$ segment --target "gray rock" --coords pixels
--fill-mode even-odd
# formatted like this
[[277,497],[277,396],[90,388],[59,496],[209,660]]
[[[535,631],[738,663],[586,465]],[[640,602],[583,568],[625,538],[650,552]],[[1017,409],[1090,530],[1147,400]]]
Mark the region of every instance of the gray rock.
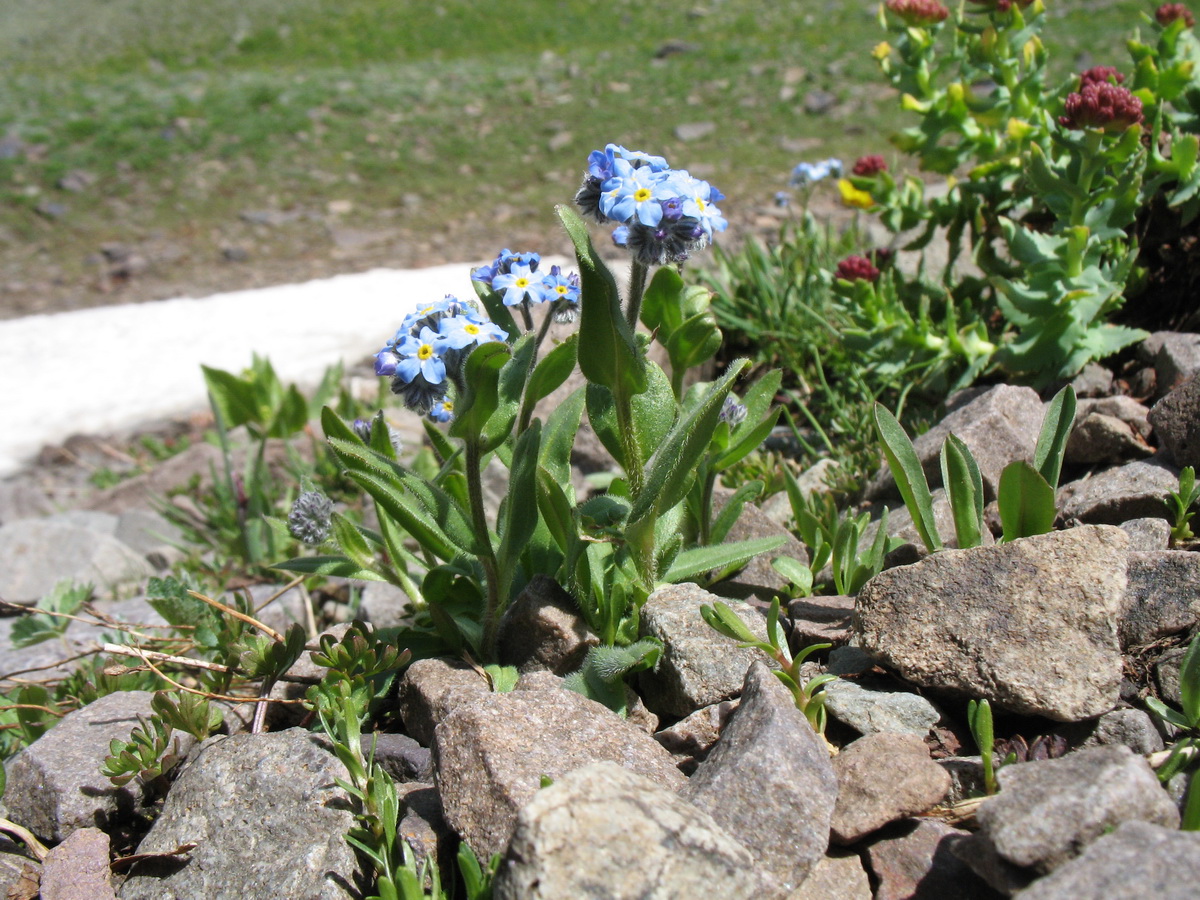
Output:
[[819,859],[803,883],[788,896],[787,900],[873,900],[869,878],[858,855],[853,853],[831,853]]
[[838,795],[831,826],[832,839],[837,843],[850,844],[896,820],[925,812],[943,800],[952,784],[949,774],[930,758],[928,748],[920,737],[910,734],[878,733],[863,737],[846,746],[833,760],[833,767],[838,779]]
[[362,746],[364,754],[369,754],[373,751],[375,760],[395,781],[405,783],[411,782],[431,783],[433,779],[433,767],[431,751],[407,735],[381,732],[362,736]]
[[570,691],[536,690],[473,696],[462,701],[436,726],[433,746],[438,785],[446,819],[482,859],[505,849],[520,810],[537,792],[543,775],[556,779],[591,762],[612,761],[641,774],[670,789],[678,789],[686,780],[674,765],[673,757],[652,738],[598,703]]
[[953,804],[969,798],[983,796],[985,792],[984,770],[981,756],[957,756],[934,760],[951,776],[951,787],[946,798],[946,804]]
[[1159,551],[1155,552],[1129,552],[1128,557],[1128,585],[1122,602],[1118,631],[1123,649],[1142,647],[1163,637],[1186,630],[1200,620],[1200,597],[1195,588],[1200,581],[1200,554],[1181,551]]
[[1200,370],[1200,335],[1191,333],[1171,332],[1154,332],[1144,343],[1145,353],[1153,362],[1160,394],[1165,394]]
[[[807,548],[793,535],[752,503],[747,503],[725,538],[726,543],[768,537],[784,538],[784,543],[778,548],[754,557],[737,573],[712,586],[712,592],[723,597],[744,600],[765,610],[775,596],[784,593],[788,586],[786,579],[775,570],[771,563],[774,558],[784,556],[793,558],[806,565],[809,558]],[[733,492],[719,487],[714,490],[714,514],[721,512]]]
[[19,519],[36,518],[50,515],[53,511],[53,505],[45,492],[21,479],[14,479],[0,482],[0,524]]
[[1116,744],[1124,745],[1138,755],[1147,755],[1164,749],[1163,739],[1156,729],[1153,721],[1147,713],[1139,709],[1118,709],[1105,714],[1097,719],[1091,733],[1080,742],[1080,747]]
[[115,513],[120,513],[132,508],[151,508],[172,490],[188,484],[194,477],[197,481],[197,489],[203,489],[210,485],[213,472],[220,472],[223,464],[220,448],[204,442],[199,442],[160,463],[149,472],[132,477],[97,495],[88,504],[88,508]]
[[86,827],[73,832],[62,843],[50,850],[43,863],[40,882],[40,900],[117,900],[113,889],[109,864],[109,836],[98,828]]
[[1155,679],[1158,687],[1158,694],[1161,699],[1176,706],[1181,706],[1181,693],[1180,689],[1182,660],[1186,652],[1186,647],[1175,647],[1163,652],[1154,664]]
[[[1029,388],[999,385],[981,392],[946,416],[940,423],[913,441],[931,488],[941,484],[939,454],[946,437],[952,432],[968,445],[979,466],[987,499],[994,498],[1002,469],[1012,461],[1031,460],[1044,414],[1044,407],[1036,392]],[[889,469],[885,466],[867,488],[866,499],[879,500],[899,497]]]
[[1067,463],[1078,465],[1112,465],[1152,456],[1155,450],[1132,428],[1119,418],[1097,412],[1091,412],[1075,423],[1066,446],[1064,458]]
[[[754,661],[768,659],[762,651],[738,647],[737,642],[720,634],[706,623],[700,615],[700,605],[715,603],[719,598],[693,584],[663,586],[653,592],[641,610],[638,636],[653,636],[664,642],[664,652],[656,670],[643,672],[639,676],[640,689],[647,707],[661,716],[685,717],[697,709],[734,697],[742,687],[747,667]],[[761,614],[746,604],[728,600],[729,605],[757,637],[766,641],[766,622]]]
[[130,509],[120,514],[116,521],[115,536],[144,557],[156,568],[163,569],[184,555],[177,547],[184,541],[180,529],[155,512],[142,509]]
[[917,685],[988,698],[1009,710],[1068,722],[1097,716],[1113,708],[1118,700],[1123,662],[1114,625],[1126,586],[1125,561],[1128,536],[1116,527],[1086,526],[1032,537],[997,546],[939,552],[911,566],[884,571],[870,581],[859,594],[855,612],[855,632],[863,647]]
[[186,842],[198,843],[185,865],[167,859],[139,862],[119,892],[122,900],[159,900],[166,897],[203,897],[207,900],[240,900],[252,897],[302,897],[317,900],[344,900],[354,896],[360,866],[344,836],[355,824],[345,793],[334,782],[348,777],[344,766],[311,735],[299,728],[281,732],[210,738],[194,753],[168,795],[161,814],[139,846],[138,853],[165,853]]
[[825,684],[826,708],[831,717],[864,735],[875,733],[905,733],[925,736],[944,716],[943,712],[930,700],[918,694],[905,691],[886,690],[877,680],[855,681],[839,679]]
[[564,675],[580,667],[589,648],[599,644],[599,639],[588,627],[572,598],[553,579],[543,575],[536,575],[504,612],[499,628],[499,659],[502,664],[515,666],[523,672],[538,669],[548,670],[558,675]]
[[566,774],[536,794],[519,814],[507,854],[496,877],[493,895],[498,900],[578,900],[583,897],[610,900],[707,896],[719,884],[721,898],[756,898],[764,896],[764,886],[747,849],[731,838],[707,815],[659,784],[610,762],[596,762]]
[[[260,621],[281,633],[285,633],[292,624],[299,624],[306,627],[311,609],[311,597],[300,585],[284,590],[287,585],[277,584],[254,584],[244,590],[249,593],[252,604],[257,611],[255,615]],[[223,602],[232,605],[233,599],[227,596]]]
[[444,872],[451,871],[458,845],[458,838],[446,822],[442,812],[440,797],[433,784],[415,782],[397,785],[397,793],[402,805],[402,815],[397,831],[413,851],[418,867],[425,865],[427,861],[439,867]]
[[1200,466],[1200,380],[1193,375],[1175,387],[1150,410],[1149,420],[1159,441],[1174,464],[1179,467]]
[[[79,828],[95,826],[109,828],[137,813],[146,795],[137,779],[118,789],[99,772],[112,740],[128,740],[139,719],[151,715],[152,692],[130,691],[105,695],[87,706],[68,714],[46,733],[6,763],[7,785],[4,799],[10,818],[46,840],[60,841]],[[195,742],[187,735],[178,735],[181,755]]]
[[60,581],[92,582],[100,589],[147,578],[152,570],[142,557],[114,536],[50,518],[15,520],[0,526],[0,596],[13,603],[33,605]]
[[491,692],[487,682],[473,667],[463,661],[438,659],[425,659],[414,662],[406,670],[400,681],[398,693],[398,706],[407,733],[425,747],[432,746],[436,726],[459,704]]
[[1057,493],[1056,500],[1060,521],[1118,525],[1131,519],[1148,517],[1167,518],[1166,495],[1178,487],[1178,470],[1168,465],[1160,455],[1146,460],[1140,460],[1100,471],[1090,477],[1064,484]]
[[1104,897],[1108,900],[1139,900],[1150,897],[1160,900],[1193,900],[1200,880],[1200,833],[1179,831],[1140,821],[1129,821],[1122,824],[1112,833],[1099,838],[1080,855],[1016,895],[1021,900],[1075,900]]
[[1078,402],[1074,424],[1077,425],[1092,413],[1116,418],[1128,425],[1135,434],[1144,439],[1148,439],[1153,431],[1148,420],[1149,409],[1142,403],[1129,396],[1120,395],[1096,399],[1082,399]]
[[677,139],[685,142],[699,139],[707,136],[716,130],[716,123],[711,121],[702,121],[704,122],[682,123],[675,127],[674,132]]
[[739,700],[721,702],[698,710],[671,726],[656,732],[653,737],[677,758],[680,769],[687,774],[692,774],[699,762],[706,758],[732,714],[738,708]]
[[822,643],[844,644],[851,637],[851,623],[855,599],[850,596],[836,595],[832,596],[817,596],[794,599],[787,606],[787,615],[792,619],[793,635],[803,645]]
[[1133,519],[1123,522],[1120,526],[1130,537],[1130,551],[1164,551],[1169,548],[1171,536],[1171,526],[1166,520],[1154,517]]
[[[1022,876],[1045,875],[1080,854],[1088,844],[1122,822],[1137,820],[1172,828],[1178,827],[1179,813],[1145,760],[1121,745],[1082,749],[1059,759],[1005,766],[998,771],[999,793],[986,800],[977,810],[978,833],[955,851],[981,875],[1002,891],[1019,884]],[[996,877],[997,864],[1009,877],[1001,884]]]
[[1114,378],[1111,370],[1096,363],[1088,363],[1074,379],[1070,382],[1078,398],[1084,398],[1105,397],[1111,392]]
[[968,837],[968,833],[954,828],[934,819],[921,819],[897,824],[868,845],[865,853],[869,867],[878,884],[873,900],[989,900],[1000,897],[951,851],[953,844]]
[[387,628],[394,627],[407,623],[410,610],[410,598],[399,588],[387,582],[365,582],[361,589],[359,608],[359,616],[377,628]]
[[682,795],[710,815],[722,827],[751,850],[757,864],[790,891],[799,885],[825,853],[838,788],[826,745],[795,706],[791,694],[763,663],[754,663],[747,672],[739,709],[725,728],[720,739],[685,787]]

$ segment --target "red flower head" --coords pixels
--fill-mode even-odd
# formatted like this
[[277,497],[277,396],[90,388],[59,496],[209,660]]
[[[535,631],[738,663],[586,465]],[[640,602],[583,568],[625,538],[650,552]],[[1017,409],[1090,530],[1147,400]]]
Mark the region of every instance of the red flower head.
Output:
[[867,258],[862,256],[853,255],[844,259],[839,263],[835,272],[835,278],[851,282],[861,280],[873,283],[877,281],[881,272]]
[[1122,131],[1143,121],[1142,102],[1126,88],[1106,82],[1094,83],[1082,85],[1080,92],[1068,94],[1065,104],[1065,114],[1059,118],[1060,124],[1071,129],[1097,129],[1112,133]]
[[1095,66],[1080,74],[1081,88],[1089,84],[1109,83],[1115,81],[1116,84],[1121,84],[1124,80],[1124,76],[1114,66]]
[[1158,7],[1155,13],[1156,20],[1161,26],[1165,27],[1177,20],[1182,18],[1189,29],[1195,25],[1195,18],[1188,8],[1182,3],[1167,3]]
[[870,177],[888,169],[885,159],[880,155],[867,155],[859,158],[855,163],[852,169],[852,174],[856,176],[865,177]]
[[949,10],[937,0],[887,0],[886,6],[892,12],[902,19],[906,25],[914,27],[925,27],[942,22],[949,16]]

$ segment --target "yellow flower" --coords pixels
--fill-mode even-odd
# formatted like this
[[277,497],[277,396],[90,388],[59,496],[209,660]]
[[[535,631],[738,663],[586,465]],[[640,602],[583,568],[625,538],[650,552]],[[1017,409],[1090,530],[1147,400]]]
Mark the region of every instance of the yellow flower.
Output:
[[884,41],[876,45],[873,50],[872,53],[873,58],[880,61],[889,56],[892,48],[888,42]]
[[839,179],[838,184],[843,204],[854,208],[869,209],[874,205],[874,200],[869,192],[856,188],[848,179]]

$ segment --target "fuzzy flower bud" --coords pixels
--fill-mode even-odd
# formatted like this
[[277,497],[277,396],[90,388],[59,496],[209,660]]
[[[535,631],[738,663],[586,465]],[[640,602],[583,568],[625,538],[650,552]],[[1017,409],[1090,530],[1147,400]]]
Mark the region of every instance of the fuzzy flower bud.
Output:
[[868,155],[859,158],[855,163],[852,169],[852,174],[856,176],[865,177],[870,177],[887,170],[887,163],[881,155]]
[[1183,3],[1166,3],[1156,8],[1155,17],[1158,23],[1165,28],[1178,19],[1183,19],[1187,27],[1191,29],[1195,24],[1195,19],[1192,13]]
[[329,498],[317,491],[305,491],[300,494],[293,504],[287,520],[289,532],[296,539],[307,545],[318,545],[324,542],[328,536],[331,525],[332,503]]
[[746,406],[740,403],[731,395],[726,397],[722,408],[719,414],[719,421],[727,422],[732,430],[744,422],[748,414],[748,410]]
[[873,283],[877,281],[881,272],[867,258],[862,256],[853,255],[844,259],[839,263],[835,272],[835,278],[852,282],[861,280]]
[[895,14],[907,25],[913,27],[927,27],[944,21],[949,16],[949,10],[937,0],[887,0],[886,5],[889,11]]
[[1143,121],[1142,102],[1126,88],[1104,81],[1084,84],[1079,92],[1069,94],[1065,102],[1065,114],[1059,118],[1060,124],[1071,129],[1096,129],[1111,133],[1123,131]]

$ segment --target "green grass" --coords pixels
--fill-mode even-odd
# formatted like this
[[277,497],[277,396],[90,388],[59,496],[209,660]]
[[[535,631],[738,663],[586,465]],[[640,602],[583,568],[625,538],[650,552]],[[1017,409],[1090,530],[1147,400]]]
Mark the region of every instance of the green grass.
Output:
[[[416,230],[448,228],[505,214],[492,243],[502,246],[513,223],[553,230],[551,206],[570,199],[590,150],[610,141],[652,150],[714,182],[731,198],[724,206],[733,213],[766,203],[799,158],[886,151],[884,135],[902,122],[868,52],[883,37],[870,4],[767,4],[746,0],[665,6],[614,0],[606,4],[513,0],[497,10],[466,0],[430,4],[389,0],[211,0],[183,5],[175,0],[9,0],[0,30],[0,131],[35,145],[32,153],[0,162],[0,232],[34,243],[69,276],[102,240],[135,241],[153,232],[188,240],[235,220],[239,210],[265,206],[321,210],[330,199],[351,199],[359,216],[391,210]],[[1114,57],[1143,3],[1086,3],[1074,0],[1051,4],[1065,21],[1050,34],[1052,54],[1069,67],[1077,49],[1099,62]],[[831,91],[841,103],[829,116],[808,115],[802,100],[813,89]],[[94,173],[98,181],[82,194],[65,194],[55,185],[74,168]],[[72,214],[62,224],[48,225],[34,210],[46,200],[69,200]],[[684,144],[673,135],[678,124],[715,122],[715,132]],[[686,42],[692,49],[656,60],[654,53],[668,41]]]

